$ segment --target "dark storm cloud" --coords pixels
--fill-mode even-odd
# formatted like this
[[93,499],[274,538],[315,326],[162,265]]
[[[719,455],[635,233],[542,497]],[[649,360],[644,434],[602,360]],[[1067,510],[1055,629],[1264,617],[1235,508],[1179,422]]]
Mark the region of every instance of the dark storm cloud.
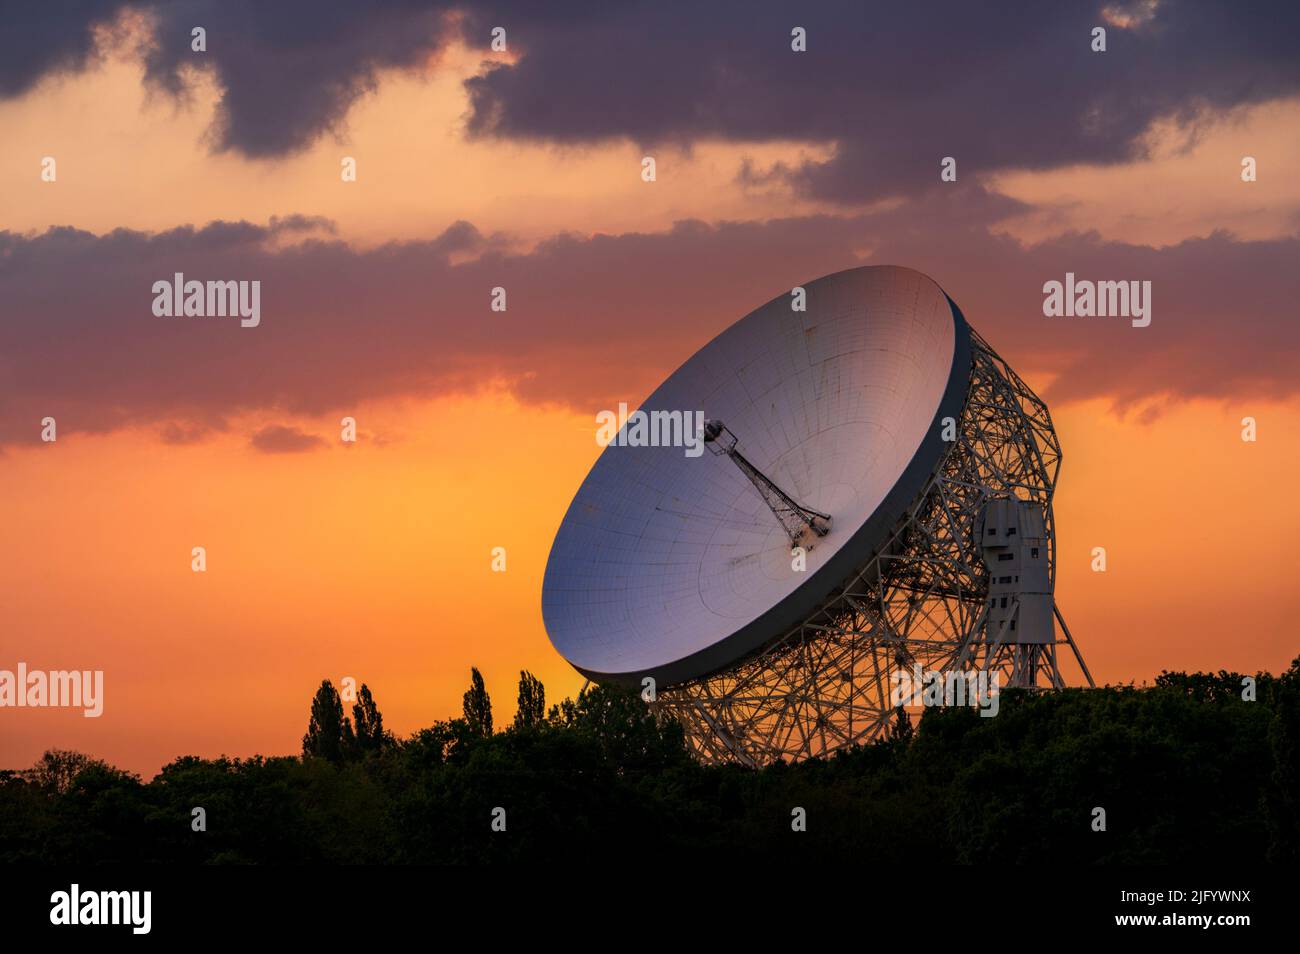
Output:
[[[183,69],[197,63],[210,64],[217,70],[222,91],[213,131],[218,148],[233,148],[253,157],[281,156],[307,146],[323,133],[337,128],[359,96],[375,89],[380,69],[421,67],[448,35],[448,25],[438,4],[408,2],[322,3],[317,0],[198,0],[181,4],[162,3],[152,7],[158,18],[155,44],[147,58],[147,79],[176,94],[183,88]],[[207,31],[207,53],[191,53],[191,28],[202,25]]]
[[79,70],[85,66],[94,53],[92,26],[111,19],[123,5],[119,0],[71,0],[67,2],[34,4],[26,0],[0,0],[0,99],[24,94],[44,76],[51,73]]
[[[579,25],[538,22],[515,34],[525,51],[521,61],[470,80],[474,132],[575,142],[625,135],[648,148],[710,136],[757,141],[778,138],[835,142],[834,159],[779,171],[802,191],[823,198],[852,200],[914,191],[936,181],[942,156],[955,156],[965,176],[1006,168],[1044,168],[1079,162],[1114,162],[1138,155],[1141,135],[1155,118],[1172,115],[1191,123],[1203,112],[1263,101],[1300,90],[1300,62],[1293,39],[1300,31],[1300,5],[1291,2],[1238,4],[1164,0],[1149,21],[1126,30],[1109,24],[1107,53],[1089,49],[1091,27],[1107,24],[1099,10],[1122,5],[1026,2],[989,4],[967,2],[871,4],[845,0],[804,6],[777,3],[647,4],[622,5]],[[807,29],[808,52],[790,52],[790,30],[797,25]]]
[[[1101,9],[1143,10],[1143,3],[948,2],[879,4],[832,0],[804,7],[774,0],[710,2],[454,3],[377,0],[366,3],[324,3],[313,0],[189,0],[182,2],[23,4],[0,0],[6,28],[0,35],[0,96],[16,96],[48,72],[81,68],[90,52],[90,28],[129,8],[153,17],[156,41],[144,53],[151,85],[182,94],[187,65],[212,68],[222,92],[212,132],[215,146],[264,158],[292,154],[341,124],[356,99],[375,87],[384,68],[423,68],[442,45],[458,35],[485,54],[493,26],[505,26],[515,64],[501,64],[469,82],[472,133],[573,143],[626,136],[650,149],[712,136],[745,142],[795,138],[836,144],[832,160],[774,171],[799,189],[824,198],[856,199],[915,191],[936,180],[941,156],[956,156],[960,174],[1128,159],[1139,153],[1141,135],[1156,117],[1175,116],[1189,123],[1204,113],[1292,94],[1300,88],[1300,59],[1293,54],[1300,27],[1300,4],[1166,0],[1128,30],[1109,22],[1107,53],[1089,49],[1091,27],[1108,23]],[[790,29],[798,24],[808,30],[808,53],[790,52]],[[209,31],[207,53],[190,52],[190,30],[197,25]]]
[[[1019,370],[1054,375],[1046,395],[1056,402],[1101,397],[1119,409],[1153,400],[1288,397],[1300,391],[1300,325],[1294,321],[1300,293],[1300,239],[1242,242],[1222,233],[1155,250],[1073,233],[1028,247],[989,228],[1016,207],[1005,199],[968,190],[937,190],[892,211],[847,218],[816,216],[757,223],[681,222],[666,232],[554,237],[527,254],[514,253],[462,222],[433,240],[395,243],[365,252],[313,236],[286,247],[291,227],[227,223],[150,234],[119,230],[100,236],[62,227],[29,237],[0,232],[0,444],[36,441],[43,416],[57,417],[60,435],[146,426],[171,443],[199,440],[243,412],[319,415],[347,412],[366,399],[465,393],[503,382],[526,402],[561,402],[591,413],[624,400],[636,403],[705,341],[750,310],[799,283],[857,263],[890,263],[914,266],[939,280],[978,330]],[[1071,271],[1085,279],[1153,281],[1153,320],[1149,328],[1133,328],[1126,319],[1044,318],[1042,285]],[[152,284],[179,271],[189,279],[261,280],[261,325],[243,329],[236,318],[154,318]],[[489,309],[495,286],[507,288],[507,312]]]
[[[445,4],[400,0],[360,3],[330,3],[313,0],[208,0],[116,2],[28,3],[0,0],[0,97],[11,97],[27,91],[45,74],[83,69],[93,51],[92,28],[112,22],[125,11],[147,15],[153,27],[152,42],[143,49],[147,82],[174,95],[184,94],[187,68],[213,69],[221,94],[211,132],[214,146],[256,157],[283,156],[306,147],[322,134],[338,127],[357,98],[374,89],[381,69],[421,67],[454,32]],[[196,26],[206,29],[206,52],[193,52],[191,32]]]

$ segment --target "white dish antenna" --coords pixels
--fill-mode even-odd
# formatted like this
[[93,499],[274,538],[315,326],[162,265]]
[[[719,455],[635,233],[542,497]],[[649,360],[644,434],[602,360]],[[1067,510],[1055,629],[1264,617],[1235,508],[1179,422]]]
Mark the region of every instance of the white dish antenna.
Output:
[[[794,311],[788,292],[750,313],[703,347],[648,398],[640,410],[699,413],[726,428],[718,444],[728,443],[768,481],[830,530],[795,540],[750,474],[718,452],[687,456],[682,447],[607,446],[575,496],[554,541],[543,582],[543,615],[552,643],[570,663],[590,678],[635,681],[648,674],[664,686],[715,671],[758,649],[800,618],[872,555],[923,487],[943,452],[940,418],[959,414],[969,364],[966,325],[937,284],[917,271],[897,267],[866,267],[837,273],[806,284],[806,311]],[[807,569],[794,571],[792,548],[803,543]]]

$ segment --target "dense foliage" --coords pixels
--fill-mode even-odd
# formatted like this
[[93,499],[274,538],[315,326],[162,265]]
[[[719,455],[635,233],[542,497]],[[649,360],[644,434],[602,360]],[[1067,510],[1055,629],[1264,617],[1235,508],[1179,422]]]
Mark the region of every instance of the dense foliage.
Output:
[[[386,732],[370,691],[364,688],[349,720],[333,687],[325,682],[313,701],[303,757],[176,759],[149,783],[82,754],[51,751],[30,770],[0,773],[0,862],[159,862],[172,863],[470,863],[513,860],[573,860],[618,852],[646,862],[691,852],[727,860],[792,856],[894,862],[908,869],[925,862],[1200,863],[1300,860],[1300,662],[1299,658],[1281,677],[1258,674],[1255,701],[1243,700],[1242,675],[1166,673],[1153,687],[1004,694],[996,719],[969,709],[929,710],[913,731],[906,725],[886,740],[825,759],[755,771],[737,767],[701,767],[688,756],[679,726],[658,723],[634,694],[598,686],[543,713],[543,687],[531,674],[520,674],[520,715],[507,730],[493,733],[490,701],[477,671],[465,699],[465,718],[437,723],[401,741]],[[791,831],[794,808],[806,810],[806,832]],[[192,831],[193,808],[204,808],[207,830]],[[1106,811],[1106,831],[1092,830],[1096,807]],[[491,828],[496,808],[505,808],[505,832]]]

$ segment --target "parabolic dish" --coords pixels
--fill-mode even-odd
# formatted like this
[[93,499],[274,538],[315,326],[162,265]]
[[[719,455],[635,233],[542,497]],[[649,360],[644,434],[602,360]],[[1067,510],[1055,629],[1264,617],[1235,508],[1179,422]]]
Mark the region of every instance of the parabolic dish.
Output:
[[878,265],[842,271],[806,284],[806,311],[794,311],[789,291],[744,317],[699,350],[641,405],[641,410],[696,412],[726,423],[743,455],[800,505],[831,515],[833,526],[806,551],[806,570],[793,570],[790,538],[749,478],[729,457],[707,452],[688,457],[682,447],[609,446],[604,449],[569,507],[551,549],[543,584],[542,613],[552,644],[574,667],[592,679],[636,682],[647,675],[666,686],[714,673],[760,650],[802,620],[875,555],[934,473],[943,455],[942,418],[960,416],[970,374],[969,330],[960,312],[935,282],[913,269]]

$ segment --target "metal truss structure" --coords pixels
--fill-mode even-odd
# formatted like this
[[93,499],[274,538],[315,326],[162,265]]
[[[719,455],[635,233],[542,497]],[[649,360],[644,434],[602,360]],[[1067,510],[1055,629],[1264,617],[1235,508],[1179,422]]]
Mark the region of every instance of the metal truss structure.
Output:
[[824,536],[829,532],[832,517],[799,504],[749,461],[737,448],[738,439],[723,422],[714,420],[705,423],[705,442],[713,453],[729,457],[750,481],[785,530],[793,545],[798,546],[810,537]]
[[[824,601],[816,611],[757,654],[721,672],[658,690],[655,709],[680,721],[697,756],[705,762],[739,762],[752,766],[829,754],[842,747],[873,740],[888,731],[897,715],[895,673],[919,666],[926,672],[998,672],[1002,687],[1055,688],[1066,685],[1058,663],[1058,646],[1069,646],[1088,685],[1093,681],[1058,609],[1054,610],[1064,638],[1041,644],[1018,644],[986,624],[989,575],[982,558],[975,528],[985,503],[994,496],[1012,496],[1040,504],[1046,520],[1050,580],[1055,581],[1055,541],[1051,504],[1062,454],[1047,407],[973,329],[969,390],[959,420],[947,422],[949,445],[935,473],[878,553]],[[902,700],[909,708],[918,701],[916,693]]]

